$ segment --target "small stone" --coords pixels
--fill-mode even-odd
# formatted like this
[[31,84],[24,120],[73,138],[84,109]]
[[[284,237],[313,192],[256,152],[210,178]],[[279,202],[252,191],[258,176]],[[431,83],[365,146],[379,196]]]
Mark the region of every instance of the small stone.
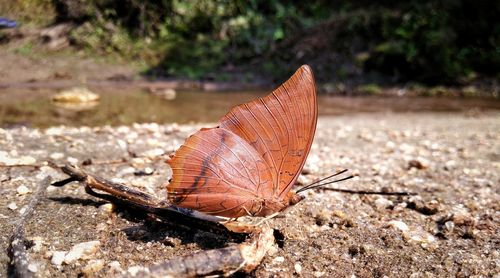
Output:
[[126,126],[120,126],[116,128],[116,131],[119,133],[126,133],[130,132],[130,127]]
[[22,207],[19,211],[19,215],[20,213],[21,215],[25,213],[27,209],[27,207],[26,206]]
[[152,94],[166,100],[174,100],[176,97],[176,92],[175,90],[171,88],[166,88],[168,89],[162,89],[150,90]]
[[122,270],[120,262],[116,261],[112,261],[107,265],[109,266],[111,270],[120,271]]
[[453,160],[450,160],[446,162],[445,163],[444,169],[448,171],[449,171],[456,168],[457,162]]
[[12,166],[17,165],[31,165],[37,162],[35,158],[30,156],[26,156],[16,157],[18,155],[16,151],[14,150],[9,153],[2,151],[0,151],[0,165]]
[[339,210],[334,210],[332,213],[333,216],[343,219],[346,218],[346,214],[343,211]]
[[418,243],[423,249],[432,250],[438,247],[437,246],[437,245],[435,237],[428,233],[424,231],[412,231],[405,237],[409,243]]
[[99,205],[99,210],[101,210],[103,212],[108,213],[112,213],[114,209],[114,207],[112,203],[108,203],[104,204],[100,206]]
[[166,245],[172,247],[176,247],[180,245],[181,244],[181,240],[180,239],[168,236],[161,241],[161,242]]
[[32,192],[31,191],[28,187],[24,186],[26,185],[22,185],[18,187],[17,186],[17,190],[16,188],[18,194],[20,195],[24,195]]
[[420,170],[425,169],[429,167],[429,162],[426,160],[422,158],[416,158],[418,159],[413,159],[408,162],[408,169],[415,168]]
[[285,260],[285,258],[281,256],[279,256],[273,259],[273,263],[279,264],[284,262]]
[[73,157],[67,157],[68,164],[69,163],[72,165],[77,165],[78,163],[78,159]]
[[390,141],[389,140],[386,144],[386,148],[392,151],[393,150],[395,149],[396,145],[394,142]]
[[122,169],[116,174],[119,177],[125,177],[123,176],[134,174],[134,173],[136,170],[135,168],[131,167],[126,167]]
[[375,206],[379,209],[385,209],[390,207],[394,205],[395,204],[391,201],[385,198],[381,197],[379,197],[379,198],[375,200]]
[[33,251],[35,253],[40,252],[44,243],[44,241],[42,237],[33,237],[28,240],[31,240],[33,242],[33,246],[31,247],[31,251]]
[[[51,167],[46,166],[42,166],[39,170],[40,170],[36,177],[38,180],[42,180],[46,178],[48,176],[56,177],[61,174],[53,168]],[[48,187],[50,188],[52,187]],[[49,190],[51,189],[47,189]]]
[[156,149],[151,149],[144,152],[142,155],[147,157],[151,159],[154,159],[165,154],[164,150],[159,148],[154,148]]
[[31,165],[36,163],[36,159],[34,157],[28,156],[23,156],[21,157],[20,157],[17,164],[24,165]]
[[156,170],[150,167],[146,167],[142,170],[136,170],[134,171],[134,175],[139,176],[152,175],[154,172]]
[[11,210],[16,210],[18,207],[16,203],[12,202],[10,203],[9,203],[7,207]]
[[452,232],[454,228],[455,225],[453,221],[448,221],[444,223],[444,227],[448,232]]
[[121,149],[126,150],[127,146],[127,144],[124,140],[118,139],[117,142],[118,145]]
[[299,274],[302,272],[302,267],[299,263],[295,263],[294,266],[295,271],[298,275]]
[[330,220],[330,215],[327,211],[323,210],[317,214],[315,218],[316,222],[316,225],[321,226],[328,224],[328,223]]
[[144,172],[148,175],[150,175],[154,173],[155,169],[150,167],[146,167],[144,170]]
[[104,261],[102,260],[90,260],[88,264],[82,269],[82,273],[87,277],[91,277],[96,276],[95,273],[103,269],[104,267]]
[[90,242],[85,242],[77,244],[74,246],[72,248],[65,257],[63,261],[67,264],[70,264],[80,259],[86,259],[90,258],[90,256],[96,253],[100,243],[99,241],[88,241]]
[[50,156],[50,158],[54,160],[58,160],[64,158],[64,154],[59,152],[54,152],[56,153],[52,153]]
[[100,96],[94,93],[87,88],[83,87],[74,87],[69,89],[62,91],[52,96],[52,100],[55,102],[64,103],[90,103],[99,101]]
[[436,214],[439,210],[439,202],[435,200],[432,200],[427,203],[425,203],[421,200],[416,198],[411,198],[408,203],[407,208],[413,209],[425,215],[432,215]]
[[409,228],[406,223],[397,220],[393,220],[389,222],[388,225],[399,230],[403,232],[405,232],[409,231]]
[[318,271],[316,271],[313,273],[314,277],[323,277],[326,273],[327,272]]
[[51,262],[51,263],[57,266],[61,266],[64,260],[67,253],[68,252],[62,251],[55,251],[52,253]]
[[33,263],[28,264],[28,267],[27,267],[30,272],[35,273],[38,271],[38,267],[37,264]]
[[148,273],[149,271],[149,269],[145,267],[141,266],[133,266],[128,268],[127,272],[133,277],[137,276],[139,274],[143,274],[143,272]]

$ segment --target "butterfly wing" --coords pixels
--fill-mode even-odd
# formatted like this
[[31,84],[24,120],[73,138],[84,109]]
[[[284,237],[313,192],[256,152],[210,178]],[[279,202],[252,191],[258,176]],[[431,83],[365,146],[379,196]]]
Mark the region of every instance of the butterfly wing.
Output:
[[250,211],[257,210],[259,196],[272,193],[265,190],[271,190],[271,174],[265,162],[252,146],[230,130],[218,128],[203,129],[190,136],[186,141],[176,152],[173,158],[168,161],[173,171],[173,179],[167,186],[169,200],[174,204],[209,214],[230,217],[238,217],[246,214]]
[[220,127],[230,130],[250,144],[262,157],[269,169],[273,183],[273,196],[283,198],[293,186],[302,169],[310,149],[316,128],[317,116],[317,107],[315,83],[311,68],[306,65],[298,69],[293,76],[268,96],[234,107],[220,120]]

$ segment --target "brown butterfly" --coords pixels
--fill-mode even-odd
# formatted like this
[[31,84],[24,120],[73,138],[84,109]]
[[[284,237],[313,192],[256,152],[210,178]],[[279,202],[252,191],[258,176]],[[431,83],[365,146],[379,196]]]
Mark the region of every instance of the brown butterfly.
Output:
[[173,178],[167,186],[169,201],[174,205],[195,210],[212,215],[234,218],[246,215],[257,216],[266,216],[282,210],[301,201],[304,197],[291,191],[303,167],[311,147],[316,128],[318,114],[314,76],[310,67],[304,64],[292,77],[266,97],[233,107],[219,122],[218,127],[202,129],[190,136],[168,162],[173,171]]

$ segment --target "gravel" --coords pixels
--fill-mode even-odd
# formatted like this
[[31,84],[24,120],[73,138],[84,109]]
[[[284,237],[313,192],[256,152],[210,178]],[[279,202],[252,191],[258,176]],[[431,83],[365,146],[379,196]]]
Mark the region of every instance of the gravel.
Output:
[[[334,186],[351,189],[416,192],[418,196],[387,196],[346,194],[320,190],[307,192],[305,200],[265,224],[277,229],[278,244],[252,275],[259,277],[301,275],[307,277],[375,277],[494,276],[500,274],[500,206],[499,184],[500,176],[500,113],[490,112],[471,115],[463,113],[433,113],[363,114],[320,118],[314,143],[300,182],[306,183],[344,168],[349,168],[356,178]],[[223,247],[234,243],[224,236],[204,231],[194,231],[174,223],[162,223],[134,209],[110,205],[86,194],[80,185],[73,183],[61,188],[49,187],[46,198],[38,207],[26,228],[26,238],[36,239],[28,252],[31,271],[40,277],[57,276],[111,276],[130,273],[167,259],[201,250]],[[5,251],[19,214],[40,182],[49,175],[56,180],[66,177],[49,165],[73,163],[100,176],[121,181],[160,198],[166,198],[164,184],[172,174],[164,161],[192,133],[204,125],[175,125],[135,124],[121,127],[74,127],[58,126],[43,130],[26,128],[0,129],[0,176],[2,197],[0,201],[0,248]],[[9,260],[8,253],[0,253],[0,276],[5,277]],[[77,248],[81,256],[67,258]]]

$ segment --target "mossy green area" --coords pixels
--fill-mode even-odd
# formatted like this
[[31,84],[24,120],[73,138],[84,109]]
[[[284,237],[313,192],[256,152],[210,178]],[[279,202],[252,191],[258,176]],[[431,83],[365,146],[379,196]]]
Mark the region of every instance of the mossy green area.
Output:
[[[213,1],[195,0],[191,1],[95,0],[13,0],[0,3],[0,15],[18,21],[21,26],[44,27],[68,22],[72,26],[68,34],[72,48],[89,56],[101,56],[144,64],[144,74],[152,77],[163,76],[222,81],[236,79],[246,81],[263,80],[282,80],[301,64],[307,63],[313,66],[318,82],[343,82],[362,79],[361,84],[414,82],[424,84],[464,84],[475,78],[486,77],[498,80],[500,69],[500,26],[499,22],[500,2],[463,0],[453,1],[434,0],[428,1],[277,1]],[[31,45],[27,44],[19,49],[19,53],[31,52]],[[376,94],[375,86],[369,86],[368,91]]]

